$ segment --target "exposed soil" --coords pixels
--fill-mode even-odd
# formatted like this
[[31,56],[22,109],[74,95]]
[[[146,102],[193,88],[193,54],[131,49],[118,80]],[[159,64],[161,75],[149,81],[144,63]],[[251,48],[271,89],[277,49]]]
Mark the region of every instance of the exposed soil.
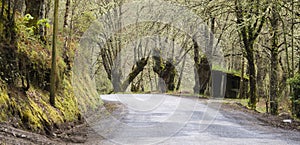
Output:
[[[261,113],[257,111],[253,110],[250,110],[246,107],[241,104],[236,102],[230,102],[232,103],[225,102],[227,103],[223,103],[221,107],[221,111],[225,112],[225,114],[232,116],[238,116],[236,115],[238,112],[242,112],[246,114],[244,115],[249,115],[255,118],[259,121],[265,125],[272,126],[272,127],[281,128],[287,130],[300,131],[300,122],[298,119],[294,119],[294,118],[287,114],[282,113],[277,116],[272,115],[265,113]],[[289,120],[292,122],[285,122],[282,120]]]
[[[62,130],[64,129],[57,130],[51,133],[51,135],[44,135],[27,131],[20,129],[14,128],[11,124],[5,123],[0,123],[0,145],[12,145],[19,144],[17,145],[40,144],[51,145],[74,144],[85,144],[88,142],[92,143],[100,140],[104,138],[102,137],[93,131],[86,122],[82,122],[81,124],[74,126],[69,124],[67,127],[64,126],[63,128],[70,128],[67,130]],[[117,116],[118,114],[122,114],[124,113],[119,113],[124,110],[124,106],[123,105],[119,103],[109,102],[105,102],[103,108],[98,108],[104,113],[102,114],[106,114],[107,112],[111,115]],[[94,118],[95,120],[98,118]]]

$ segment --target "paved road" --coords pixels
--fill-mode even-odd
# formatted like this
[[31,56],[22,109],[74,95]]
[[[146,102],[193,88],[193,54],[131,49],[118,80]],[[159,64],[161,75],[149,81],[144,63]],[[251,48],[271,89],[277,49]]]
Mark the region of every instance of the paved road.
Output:
[[192,99],[188,98],[176,97],[168,95],[150,94],[137,94],[133,95],[102,95],[101,98],[106,101],[118,101],[127,106],[126,115],[121,119],[117,119],[113,116],[103,119],[91,124],[92,128],[100,135],[107,139],[94,144],[105,144],[109,145],[116,144],[134,144],[138,145],[149,144],[194,145],[252,145],[265,145],[269,144],[274,145],[300,144],[300,133],[296,132],[286,131],[265,126],[254,118],[241,112],[237,112],[245,116],[240,118],[232,117],[223,113],[217,108],[221,107],[212,102],[214,101]]

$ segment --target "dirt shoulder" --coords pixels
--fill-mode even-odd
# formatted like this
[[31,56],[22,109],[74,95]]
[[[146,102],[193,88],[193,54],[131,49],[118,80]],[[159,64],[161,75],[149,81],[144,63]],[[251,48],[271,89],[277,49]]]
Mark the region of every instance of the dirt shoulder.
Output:
[[[221,107],[220,109],[221,113],[228,117],[232,117],[237,119],[235,120],[249,120],[253,122],[256,122],[261,125],[284,129],[285,130],[295,131],[299,131],[300,133],[300,121],[295,119],[290,116],[286,114],[282,114],[278,116],[274,116],[266,113],[261,113],[257,111],[248,109],[248,108],[237,102],[225,102],[227,101],[223,102]],[[283,121],[285,120],[286,122]]]
[[[11,125],[7,123],[0,123],[0,145],[9,145],[22,144],[26,145],[31,144],[60,145],[69,144],[84,144],[89,143],[98,142],[104,138],[99,135],[93,131],[93,130],[86,122],[82,122],[84,123],[69,128],[71,129],[57,131],[52,133],[52,135],[45,135],[34,133],[20,129],[15,128]],[[102,114],[106,114],[113,115],[119,117],[118,114],[123,114],[125,113],[120,113],[124,110],[124,106],[120,103],[112,102],[105,102],[103,108],[98,108],[104,113]],[[93,115],[89,121],[94,120],[92,119],[97,120],[97,118],[93,118]]]

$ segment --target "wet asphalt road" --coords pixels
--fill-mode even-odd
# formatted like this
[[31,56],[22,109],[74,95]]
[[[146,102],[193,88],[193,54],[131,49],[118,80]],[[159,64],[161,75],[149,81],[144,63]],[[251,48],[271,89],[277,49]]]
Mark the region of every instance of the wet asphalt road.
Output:
[[243,117],[238,118],[223,114],[219,109],[220,105],[216,105],[213,100],[202,100],[178,97],[168,95],[152,94],[146,94],[122,95],[102,95],[101,98],[105,101],[117,101],[127,106],[126,113],[123,118],[118,119],[111,115],[90,125],[97,133],[106,139],[92,144],[103,144],[107,145],[120,144],[141,145],[145,144],[182,145],[269,145],[289,145],[287,144],[295,145],[300,144],[300,133],[298,132],[287,131],[266,126],[261,123],[250,116],[238,111]]

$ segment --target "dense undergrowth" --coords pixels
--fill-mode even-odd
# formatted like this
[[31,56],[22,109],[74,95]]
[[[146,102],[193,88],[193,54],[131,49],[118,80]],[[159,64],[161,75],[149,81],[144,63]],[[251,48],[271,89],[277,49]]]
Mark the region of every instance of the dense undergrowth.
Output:
[[[65,124],[72,123],[72,124],[82,122],[83,114],[102,105],[101,101],[95,92],[89,91],[88,87],[89,87],[86,77],[76,76],[72,74],[72,67],[68,68],[66,63],[61,56],[57,57],[57,66],[56,91],[56,103],[55,107],[51,106],[49,102],[50,73],[51,69],[51,52],[49,46],[51,42],[50,35],[46,37],[46,42],[41,40],[32,33],[32,28],[26,27],[26,18],[18,18],[16,24],[16,32],[17,38],[15,42],[11,44],[4,40],[0,40],[0,122],[6,122],[16,127],[30,130],[41,133],[50,133],[56,129],[61,129],[65,127]],[[73,55],[76,47],[76,43],[72,43],[74,48],[68,50],[68,54]],[[58,49],[63,49],[62,45],[63,37],[59,36],[60,40]],[[0,31],[5,31],[1,27]],[[77,93],[73,93],[75,89]]]

